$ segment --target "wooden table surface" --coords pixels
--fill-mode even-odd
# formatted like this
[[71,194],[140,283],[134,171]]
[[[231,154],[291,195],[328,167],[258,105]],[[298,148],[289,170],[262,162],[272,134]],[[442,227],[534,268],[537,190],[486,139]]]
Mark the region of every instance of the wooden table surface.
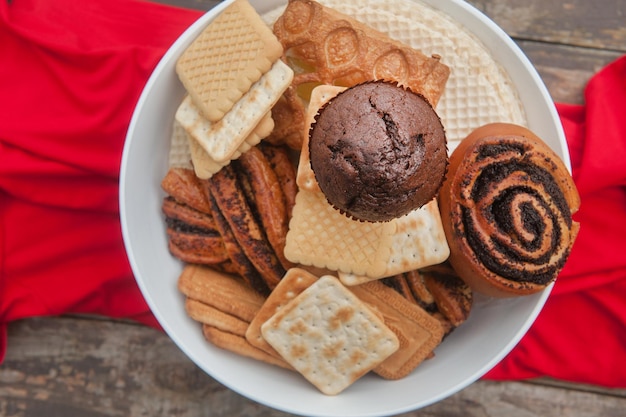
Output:
[[[166,416],[179,417],[206,416],[284,416],[288,415],[255,403],[227,389],[197,368],[162,332],[133,323],[90,317],[33,318],[13,323],[9,326],[9,344],[6,359],[0,367],[0,416],[15,417],[63,416],[112,417]],[[626,52],[626,0],[470,0],[471,3],[499,24],[521,47],[536,67],[556,102],[583,103],[583,89],[591,75]],[[573,384],[543,378],[524,382],[501,382],[479,381],[443,401],[404,416],[454,416],[475,417],[492,416],[525,417],[566,416],[587,417],[626,415],[626,390],[610,390],[595,386]],[[164,3],[205,10],[218,2],[208,0],[160,0]]]

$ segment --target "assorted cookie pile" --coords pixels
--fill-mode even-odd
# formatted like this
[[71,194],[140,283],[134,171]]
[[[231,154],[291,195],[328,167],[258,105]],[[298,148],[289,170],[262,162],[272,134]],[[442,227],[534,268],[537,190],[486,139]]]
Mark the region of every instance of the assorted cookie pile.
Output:
[[239,158],[223,168],[209,179],[201,179],[189,168],[171,168],[160,184],[168,195],[163,204],[171,253],[186,262],[211,266],[218,270],[239,275],[260,294],[267,295],[292,265],[284,256],[286,235],[296,194],[295,171],[286,149],[267,144],[261,144],[252,148]]
[[[489,136],[501,148],[459,146],[448,159],[446,131],[435,110],[452,71],[437,54],[429,56],[331,8],[309,0],[291,0],[270,28],[245,0],[236,0],[211,22],[178,59],[176,70],[187,93],[175,116],[169,171],[161,183],[167,196],[162,202],[171,253],[186,263],[178,282],[188,316],[202,324],[205,339],[219,347],[299,373],[325,394],[336,395],[369,372],[386,379],[404,378],[431,356],[444,338],[470,316],[474,289],[491,294],[481,278],[494,274],[491,247],[520,246],[517,257],[525,269],[549,270],[552,275],[532,290],[537,292],[553,281],[569,252],[579,226],[570,218],[577,208],[575,188],[557,156],[538,145],[526,130],[488,130]],[[481,178],[481,166],[501,152],[515,153],[516,164],[497,172],[497,178]],[[476,213],[498,220],[482,236],[480,252],[469,230],[479,226]],[[528,287],[526,273],[515,273],[508,288]],[[473,185],[502,181],[499,192],[484,193]],[[534,154],[541,155],[545,166],[536,170],[521,168],[538,161]],[[507,189],[534,189],[527,198]],[[498,291],[496,295],[509,296],[530,292]],[[558,221],[545,220],[558,209]]]

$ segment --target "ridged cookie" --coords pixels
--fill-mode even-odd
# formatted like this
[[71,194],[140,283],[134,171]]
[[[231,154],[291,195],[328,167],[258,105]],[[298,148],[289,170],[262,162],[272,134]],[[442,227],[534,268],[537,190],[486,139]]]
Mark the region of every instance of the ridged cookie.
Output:
[[178,288],[180,292],[188,297],[214,307],[219,310],[248,322],[252,320],[264,302],[264,297],[248,286],[239,278],[219,272],[207,267],[192,264],[186,265],[178,281]]
[[399,349],[392,355],[375,368],[374,372],[387,379],[399,379],[408,375],[421,363],[431,355],[433,351],[440,343],[444,334],[444,330],[438,321],[417,305],[410,302],[395,291],[378,281],[368,283],[348,288],[361,300],[372,306],[383,315],[383,320],[397,336],[400,342]]

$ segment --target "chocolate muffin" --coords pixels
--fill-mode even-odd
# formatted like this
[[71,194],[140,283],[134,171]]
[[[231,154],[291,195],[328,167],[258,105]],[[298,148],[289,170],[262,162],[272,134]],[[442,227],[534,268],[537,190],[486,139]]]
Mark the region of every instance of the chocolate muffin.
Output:
[[439,117],[427,100],[420,95],[391,82],[373,81],[354,86],[339,94],[320,110],[310,130],[309,147],[311,165],[320,188],[331,205],[357,220],[374,222],[387,221],[401,216],[431,201],[437,193],[444,179],[448,162],[445,132]]

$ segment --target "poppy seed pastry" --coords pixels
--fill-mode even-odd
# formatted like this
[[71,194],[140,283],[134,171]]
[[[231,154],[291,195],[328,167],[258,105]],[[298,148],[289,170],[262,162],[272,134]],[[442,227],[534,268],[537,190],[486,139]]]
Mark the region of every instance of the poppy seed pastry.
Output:
[[357,220],[373,222],[389,221],[420,207],[434,198],[444,179],[448,162],[445,132],[440,119],[430,104],[420,95],[391,82],[373,81],[357,85],[342,92],[321,108],[309,132],[309,147],[311,166],[320,188],[331,205]]
[[558,156],[541,138],[525,127],[507,123],[492,123],[477,128],[461,142],[451,155],[449,172],[438,196],[441,216],[450,251],[449,261],[458,275],[476,291],[495,297],[508,297],[533,294],[544,289],[555,280],[567,260],[581,225],[572,218],[580,206],[580,198],[574,182],[565,165]]

